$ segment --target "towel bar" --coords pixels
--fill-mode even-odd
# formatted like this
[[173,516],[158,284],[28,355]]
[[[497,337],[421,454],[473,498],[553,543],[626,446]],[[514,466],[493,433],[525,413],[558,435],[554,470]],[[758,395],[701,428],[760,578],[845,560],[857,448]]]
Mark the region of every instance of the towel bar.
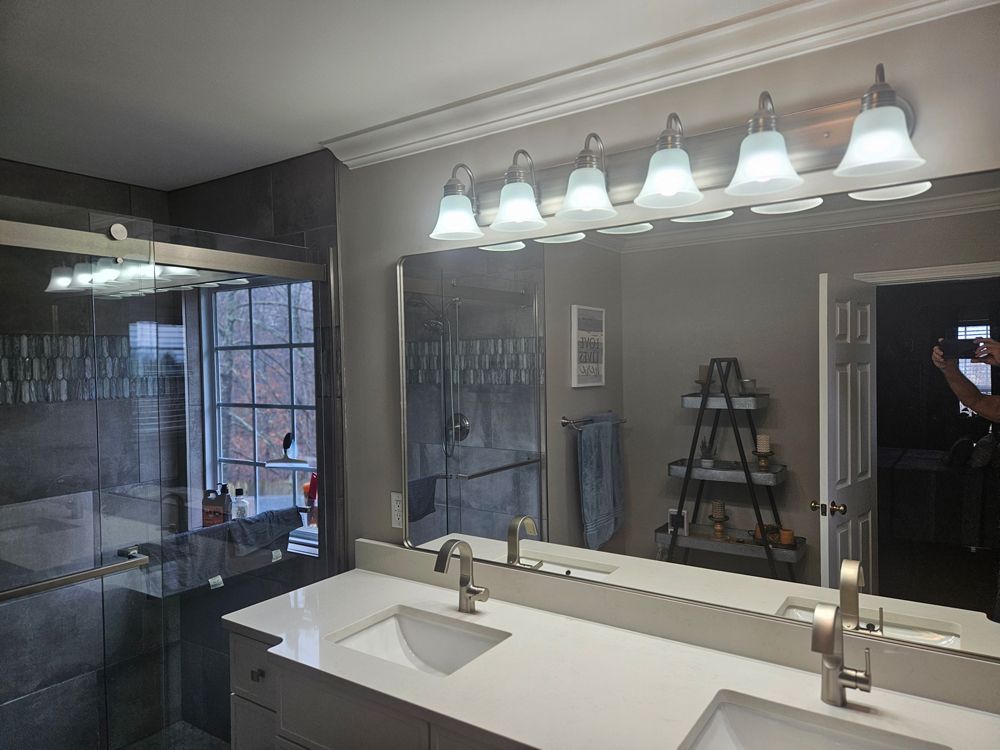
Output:
[[[561,419],[561,426],[565,427],[569,427],[577,431],[581,431],[581,426],[595,422],[593,418],[570,419],[564,416]],[[612,424],[623,424],[627,422],[627,419],[622,418],[613,421]]]

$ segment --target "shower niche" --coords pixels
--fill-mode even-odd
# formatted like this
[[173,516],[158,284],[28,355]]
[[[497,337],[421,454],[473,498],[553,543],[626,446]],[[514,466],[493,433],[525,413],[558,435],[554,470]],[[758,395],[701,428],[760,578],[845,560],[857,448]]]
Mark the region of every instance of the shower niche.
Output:
[[540,533],[546,535],[543,459],[544,340],[541,327],[543,303],[543,268],[541,252],[532,250],[506,253],[471,248],[446,252],[406,256],[398,266],[401,328],[400,376],[406,387],[405,439],[407,455],[408,537],[417,546],[453,533],[503,539],[511,520],[523,514],[540,521]]

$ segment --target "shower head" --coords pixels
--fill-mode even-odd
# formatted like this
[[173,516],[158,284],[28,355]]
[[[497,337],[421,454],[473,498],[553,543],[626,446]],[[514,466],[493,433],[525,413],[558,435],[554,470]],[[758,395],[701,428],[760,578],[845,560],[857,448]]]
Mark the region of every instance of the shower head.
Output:
[[422,323],[423,327],[439,334],[444,335],[448,332],[448,326],[447,322],[439,319],[430,319]]

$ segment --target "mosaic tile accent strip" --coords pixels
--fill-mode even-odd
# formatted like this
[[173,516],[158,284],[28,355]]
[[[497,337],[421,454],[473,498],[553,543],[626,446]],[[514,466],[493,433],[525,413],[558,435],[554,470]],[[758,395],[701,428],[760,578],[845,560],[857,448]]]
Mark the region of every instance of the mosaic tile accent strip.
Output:
[[[454,384],[471,385],[538,385],[544,383],[544,345],[541,337],[493,337],[457,340],[455,348],[454,368],[451,372]],[[406,341],[406,375],[408,384],[441,384],[446,375],[446,357],[442,357],[442,345],[447,355],[449,342],[440,340]]]
[[178,386],[173,379],[160,379],[156,356],[140,355],[133,351],[128,336],[98,336],[78,335],[0,334],[0,406],[108,399],[122,399],[163,395],[163,388],[173,389]]

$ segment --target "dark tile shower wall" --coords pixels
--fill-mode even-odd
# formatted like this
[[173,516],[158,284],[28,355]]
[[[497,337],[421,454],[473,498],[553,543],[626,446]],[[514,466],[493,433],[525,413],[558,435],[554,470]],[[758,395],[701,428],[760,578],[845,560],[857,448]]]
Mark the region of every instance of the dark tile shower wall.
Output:
[[[537,330],[532,291],[542,289],[540,259],[517,253],[502,258],[480,251],[460,251],[440,261],[444,277],[461,285],[525,293],[525,305],[498,304],[466,299],[447,317],[456,332],[452,380],[458,409],[470,419],[470,436],[456,445],[452,456],[446,459],[443,448],[442,388],[448,389],[443,352],[447,352],[448,340],[427,330],[423,323],[437,314],[424,305],[408,305],[406,311],[407,456],[410,479],[446,472],[467,474],[537,457],[541,449],[540,416],[541,387],[544,382],[544,341]],[[544,522],[539,465],[531,465],[472,479],[438,479],[434,513],[411,524],[411,539],[418,544],[456,531],[502,540],[513,517],[526,514]]]

